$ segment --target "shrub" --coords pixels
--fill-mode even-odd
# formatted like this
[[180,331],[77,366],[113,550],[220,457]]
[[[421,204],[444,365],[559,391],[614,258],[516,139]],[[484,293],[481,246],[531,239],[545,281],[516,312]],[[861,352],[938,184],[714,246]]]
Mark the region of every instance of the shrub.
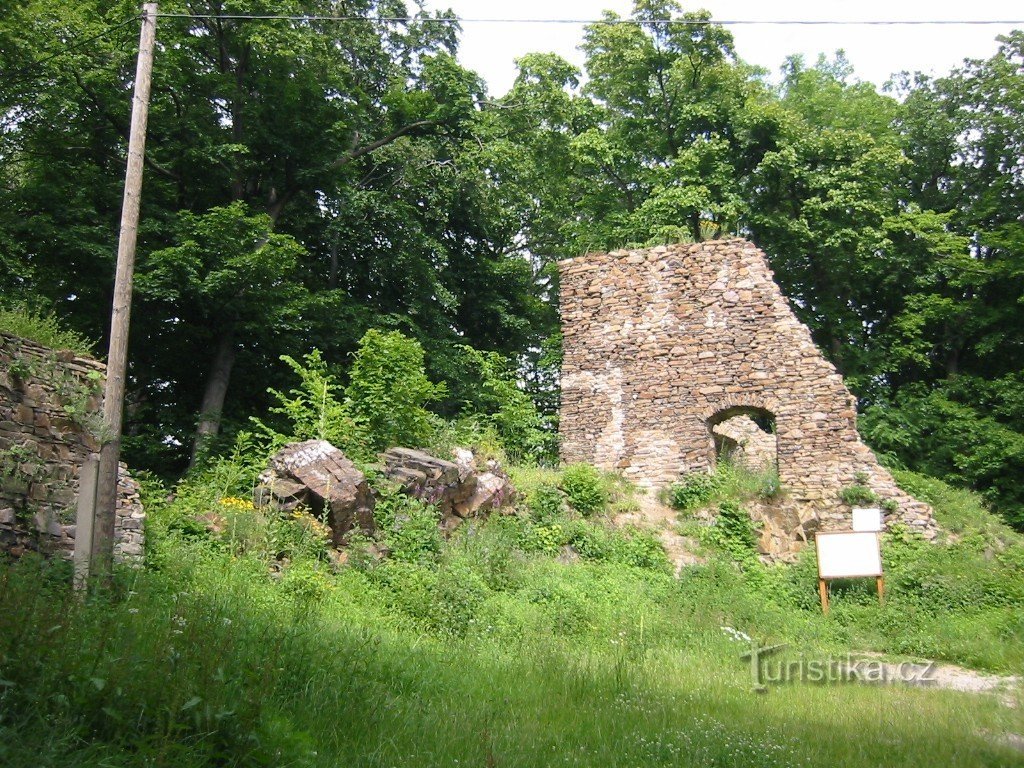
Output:
[[500,439],[502,447],[509,458],[517,462],[532,462],[552,457],[555,434],[539,411],[530,396],[520,388],[517,382],[513,363],[495,352],[481,351],[465,345],[459,347],[479,373],[480,381],[476,396],[477,402],[471,404],[493,429]]
[[570,538],[563,524],[553,522],[548,524],[528,525],[523,528],[520,540],[520,545],[524,551],[554,555],[558,554],[562,547],[570,543]]
[[772,499],[782,493],[777,468],[773,466],[762,470],[751,469],[741,462],[735,462],[726,458],[720,460],[716,465],[714,475],[718,480],[718,486],[712,496],[712,501],[719,499],[733,499],[741,501],[757,499]]
[[616,543],[611,560],[617,563],[638,568],[667,571],[669,567],[669,562],[663,547],[656,537],[650,532],[635,529],[616,535]]
[[721,478],[717,475],[700,472],[694,472],[686,475],[679,481],[670,486],[668,492],[668,501],[670,506],[679,511],[691,511],[706,505],[720,488],[722,484]]
[[527,498],[527,505],[532,518],[536,521],[541,523],[562,517],[565,512],[565,497],[560,489],[554,485],[542,484],[533,490]]
[[842,488],[839,492],[839,497],[842,502],[851,506],[868,506],[876,504],[880,501],[877,496],[868,486],[861,484],[854,484]]
[[602,476],[596,468],[586,464],[574,464],[565,468],[562,474],[561,489],[566,493],[570,505],[582,515],[589,516],[603,511],[608,501],[608,494]]
[[286,393],[270,388],[267,392],[279,403],[269,411],[284,417],[290,422],[288,435],[275,432],[258,419],[252,419],[262,433],[269,435],[274,443],[282,443],[292,440],[323,439],[352,456],[364,459],[371,458],[366,451],[367,437],[356,423],[342,399],[342,388],[334,376],[330,374],[319,350],[314,349],[299,362],[284,354],[280,359],[289,366],[299,379],[299,385]]
[[719,505],[715,524],[705,529],[705,542],[721,549],[733,560],[739,562],[755,562],[758,534],[746,510],[734,501],[723,501]]
[[434,427],[434,418],[424,406],[443,396],[446,390],[444,384],[433,384],[424,371],[424,352],[419,342],[396,331],[386,332],[371,330],[364,335],[356,352],[350,374],[350,382],[346,390],[348,410],[354,421],[365,431],[370,449],[380,450],[399,445],[422,447],[429,443]]
[[380,540],[389,552],[392,559],[402,562],[424,564],[438,561],[444,539],[438,528],[440,513],[436,508],[425,504],[393,488],[385,488],[378,497],[373,514],[379,527]]

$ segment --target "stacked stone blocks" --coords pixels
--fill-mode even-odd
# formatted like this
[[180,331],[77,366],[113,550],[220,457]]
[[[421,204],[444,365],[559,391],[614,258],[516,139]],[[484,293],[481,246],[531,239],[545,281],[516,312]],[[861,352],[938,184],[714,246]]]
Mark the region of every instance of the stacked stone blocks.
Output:
[[[105,369],[101,362],[66,351],[55,351],[5,333],[0,333],[0,549],[17,555],[29,549],[69,557],[73,554],[79,477],[86,460],[99,450],[101,396]],[[138,486],[122,464],[119,477],[115,556],[123,561],[143,556],[144,516]]]
[[900,521],[932,538],[936,532],[930,508],[903,492],[857,435],[855,401],[839,374],[814,345],[809,330],[798,321],[776,283],[763,253],[746,240],[736,239],[589,255],[561,262],[561,304],[564,344],[562,377],[561,446],[563,462],[585,461],[615,471],[655,491],[686,473],[711,469],[716,461],[712,426],[736,415],[771,414],[776,424],[778,471],[786,494],[764,521],[767,550],[791,550],[817,530],[848,530],[851,510],[840,502],[838,492],[866,474],[870,488],[894,510],[885,516],[887,524]]

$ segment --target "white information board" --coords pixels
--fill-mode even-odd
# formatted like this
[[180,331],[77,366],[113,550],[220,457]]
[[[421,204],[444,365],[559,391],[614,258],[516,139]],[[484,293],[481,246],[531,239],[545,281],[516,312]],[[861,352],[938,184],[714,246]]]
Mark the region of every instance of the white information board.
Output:
[[835,532],[835,533],[818,533],[815,538],[820,579],[831,579],[876,576],[882,576],[882,568],[879,537],[875,532]]
[[882,513],[880,508],[858,508],[854,507],[852,511],[852,529],[859,532],[872,531],[876,532],[882,530]]

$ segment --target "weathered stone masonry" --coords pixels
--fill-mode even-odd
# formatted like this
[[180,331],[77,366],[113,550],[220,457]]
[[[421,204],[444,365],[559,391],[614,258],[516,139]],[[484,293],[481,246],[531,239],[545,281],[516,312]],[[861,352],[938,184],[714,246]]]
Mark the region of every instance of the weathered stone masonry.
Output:
[[[70,352],[57,352],[19,338],[0,332],[0,551],[20,552],[28,549],[69,557],[73,553],[79,476],[86,459],[100,449],[96,436],[105,367],[93,359],[73,356]],[[122,464],[119,481],[115,552],[119,560],[142,557],[144,516],[137,485]]]
[[931,508],[902,492],[857,435],[855,401],[832,365],[817,350],[806,327],[797,320],[773,278],[763,253],[745,240],[726,240],[583,256],[561,262],[561,305],[564,340],[561,425],[562,460],[568,462],[584,461],[621,472],[642,485],[655,490],[676,480],[681,473],[709,469],[716,459],[711,429],[725,418],[746,413],[775,417],[778,466],[785,497],[768,516],[766,534],[785,550],[784,541],[804,540],[816,529],[849,529],[850,509],[839,501],[838,493],[864,473],[872,490],[882,499],[893,499],[899,510],[886,515],[886,524],[901,521],[933,537]]

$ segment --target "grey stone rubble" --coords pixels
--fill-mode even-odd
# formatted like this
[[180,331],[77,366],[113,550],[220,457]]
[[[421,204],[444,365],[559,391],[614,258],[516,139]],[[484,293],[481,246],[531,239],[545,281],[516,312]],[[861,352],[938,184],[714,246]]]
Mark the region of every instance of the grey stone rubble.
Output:
[[[326,511],[326,521],[331,528],[334,547],[341,546],[354,528],[370,534],[376,529],[373,514],[376,499],[363,473],[337,448],[322,439],[288,444],[271,459],[268,467],[260,476],[253,498],[257,505],[271,505],[283,511],[291,511],[301,506],[319,517]],[[455,449],[455,462],[438,458],[421,451],[404,448],[393,448],[382,454],[381,473],[406,493],[438,507],[442,514],[442,528],[449,531],[466,519],[505,506],[514,500],[515,495],[510,482],[497,466],[491,466],[482,472],[478,470],[472,453],[464,449]]]
[[778,468],[785,495],[777,502],[753,511],[763,525],[761,551],[772,557],[789,558],[819,530],[849,530],[851,510],[838,496],[863,473],[872,492],[896,509],[886,515],[885,524],[902,523],[932,539],[937,531],[930,507],[903,492],[857,434],[855,401],[838,373],[814,345],[809,330],[798,321],[776,283],[763,253],[748,241],[735,239],[588,255],[560,262],[564,360],[562,370],[561,457],[564,462],[589,462],[624,475],[654,492],[688,472],[708,471],[716,461],[713,427],[739,415],[775,418]]
[[[98,423],[105,366],[101,362],[66,351],[55,351],[5,333],[0,333],[0,530],[0,549],[16,554],[31,550],[71,558],[76,534],[75,521],[79,479],[83,465],[100,447],[97,437],[87,425]],[[144,556],[144,516],[138,483],[131,478],[124,463],[120,465],[116,522],[115,556],[120,560],[135,560]]]
[[392,448],[383,455],[385,476],[396,482],[408,493],[428,503],[435,504],[442,511],[444,529],[451,529],[467,518],[509,505],[515,499],[515,493],[508,478],[493,461],[482,473],[477,469],[474,455],[467,449],[457,448],[453,450],[454,462],[436,458],[424,452],[405,448]]

